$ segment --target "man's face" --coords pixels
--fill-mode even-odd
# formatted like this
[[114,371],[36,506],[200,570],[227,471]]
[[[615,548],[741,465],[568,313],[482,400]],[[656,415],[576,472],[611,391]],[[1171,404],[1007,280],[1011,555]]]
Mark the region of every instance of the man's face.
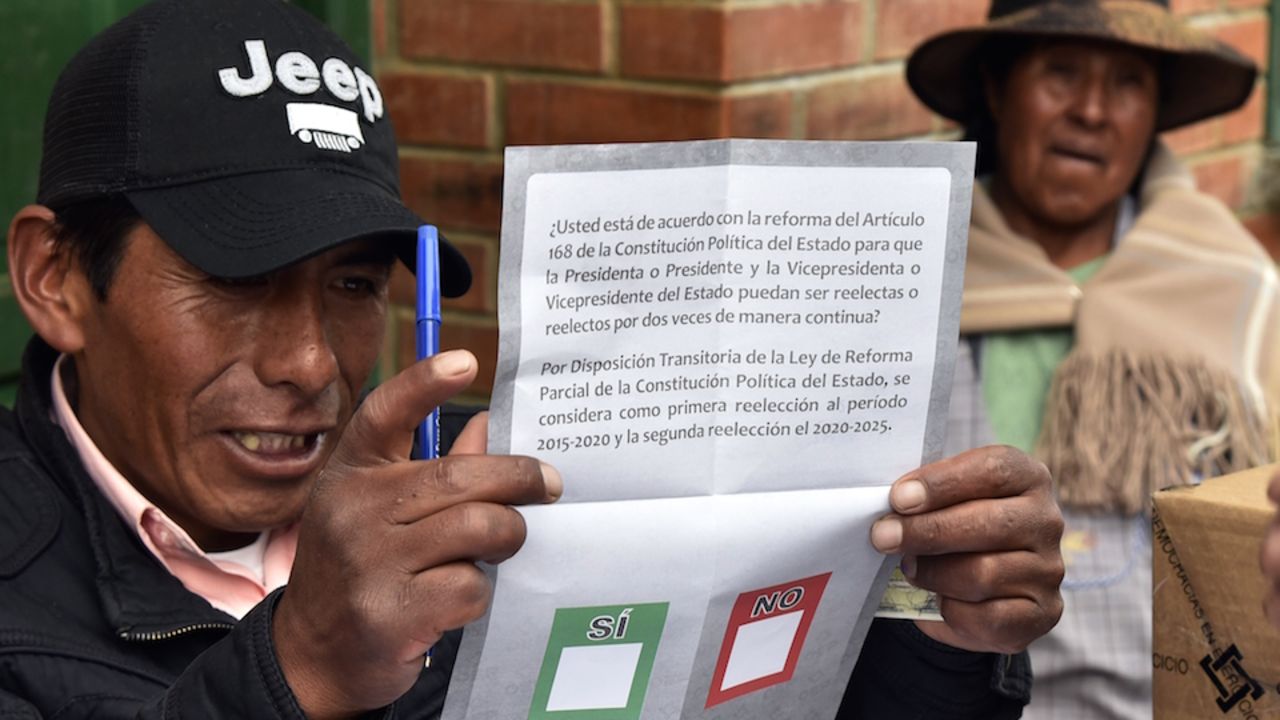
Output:
[[352,242],[264,276],[235,282],[209,277],[180,258],[145,224],[132,231],[105,302],[92,304],[84,321],[84,348],[76,354],[78,417],[109,461],[208,551],[243,545],[246,535],[286,524],[299,517],[315,477],[345,425],[382,345],[391,254],[366,241]]
[[1089,222],[1113,206],[1132,184],[1144,160],[1154,132],[1158,98],[1158,74],[1154,60],[1144,53],[1117,45],[1063,42],[1038,45],[1014,64],[1002,88],[989,88],[992,110],[997,127],[1000,178],[1017,199],[1020,209],[1040,223],[1066,229]]

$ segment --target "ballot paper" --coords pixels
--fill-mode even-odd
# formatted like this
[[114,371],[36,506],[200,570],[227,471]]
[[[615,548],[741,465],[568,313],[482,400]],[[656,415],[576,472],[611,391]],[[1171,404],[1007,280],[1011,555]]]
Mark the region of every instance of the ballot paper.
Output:
[[529,536],[518,555],[490,571],[495,584],[489,615],[465,628],[444,718],[639,719],[833,717],[893,565],[869,546],[869,527],[888,510],[889,484],[941,452],[954,361],[975,152],[969,143],[868,143],[719,140],[682,143],[514,148],[507,151],[499,294],[500,353],[490,426],[490,452],[533,455],[555,466],[564,477],[565,495],[554,505],[522,508]]

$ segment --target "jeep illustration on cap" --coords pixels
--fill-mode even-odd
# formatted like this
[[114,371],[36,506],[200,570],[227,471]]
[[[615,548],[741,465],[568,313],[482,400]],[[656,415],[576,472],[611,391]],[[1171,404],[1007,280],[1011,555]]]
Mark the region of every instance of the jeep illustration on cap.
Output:
[[288,103],[286,109],[290,133],[305,143],[313,143],[317,148],[347,152],[357,149],[365,142],[359,123],[358,115],[353,111],[321,103]]

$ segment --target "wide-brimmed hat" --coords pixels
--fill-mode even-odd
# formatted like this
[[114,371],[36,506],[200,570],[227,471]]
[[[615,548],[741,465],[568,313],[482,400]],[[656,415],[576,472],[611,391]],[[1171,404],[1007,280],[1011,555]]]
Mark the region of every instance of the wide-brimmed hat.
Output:
[[[417,228],[423,221],[400,201],[396,142],[377,82],[343,41],[303,9],[281,0],[157,0],[140,8],[91,40],[65,67],[53,89],[46,117],[38,201],[56,211],[76,203],[114,196],[124,196],[164,241],[190,263],[211,275],[234,278],[267,273],[357,238],[374,238],[391,246],[412,269]],[[466,261],[454,247],[440,243],[442,293],[452,297],[466,292],[472,278]]]
[[1230,46],[1188,26],[1169,11],[1168,0],[993,0],[985,25],[949,31],[931,38],[915,49],[907,63],[907,79],[914,92],[929,107],[943,116],[967,124],[979,117],[983,106],[981,62],[984,45],[996,38],[1086,40],[1117,43],[1157,53],[1163,57],[1161,99],[1157,114],[1157,131],[1168,130],[1235,109],[1245,102],[1254,88],[1257,72],[1254,63]]

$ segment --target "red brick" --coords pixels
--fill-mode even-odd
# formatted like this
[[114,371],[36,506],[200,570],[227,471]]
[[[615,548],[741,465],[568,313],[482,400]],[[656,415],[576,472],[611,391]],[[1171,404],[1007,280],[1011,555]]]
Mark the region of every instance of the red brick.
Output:
[[724,101],[724,122],[725,135],[731,137],[784,139],[791,136],[792,95],[788,92],[779,92],[742,96],[731,96]]
[[1181,15],[1186,15],[1202,13],[1212,11],[1218,8],[1219,0],[1172,0],[1171,4],[1171,8],[1174,13]]
[[1265,131],[1266,103],[1264,84],[1259,83],[1244,106],[1223,118],[1223,141],[1228,144],[1262,139]]
[[492,391],[498,356],[498,331],[496,326],[485,324],[472,324],[460,321],[442,323],[441,334],[441,344],[442,350],[462,348],[469,350],[476,355],[479,365],[479,371],[476,381],[471,387],[471,391],[488,393]]
[[508,144],[542,144],[641,141],[662,141],[720,137],[722,133],[722,102],[712,97],[669,93],[644,89],[571,85],[540,81],[513,81],[508,84],[506,140]]
[[1268,24],[1264,15],[1226,22],[1206,29],[1210,34],[1231,45],[1251,59],[1261,67],[1265,68],[1267,64],[1269,43]]
[[382,73],[379,81],[399,142],[405,144],[439,145],[480,148],[488,145],[488,124],[490,101],[489,83],[486,77],[417,72]]
[[726,33],[726,12],[721,8],[666,6],[623,6],[620,17],[621,35],[620,55],[622,72],[625,76],[682,79],[724,80],[727,76]]
[[370,21],[374,57],[379,57],[387,54],[389,46],[388,39],[386,4],[386,0],[371,0],[370,7]]
[[[476,380],[468,390],[469,394],[488,394],[492,392],[497,361],[498,343],[497,328],[485,320],[471,316],[458,316],[450,314],[441,325],[441,350],[466,349],[472,352],[477,358],[479,369]],[[397,320],[397,333],[398,347],[396,351],[397,369],[402,369],[412,364],[416,359],[414,320],[410,315]]]
[[715,138],[727,136],[781,138],[790,137],[791,93],[785,91],[721,97],[675,93],[643,88],[586,86],[539,81],[510,81],[507,92],[506,140],[509,145],[538,144],[677,140]]
[[553,2],[545,0],[400,0],[400,50],[404,57],[418,59],[441,59],[489,65],[547,68],[598,73],[605,66],[602,39],[603,21],[599,3]]
[[1245,225],[1267,250],[1273,259],[1280,264],[1280,215],[1272,213],[1253,217],[1245,221]]
[[821,0],[817,2],[759,7],[723,8],[668,6],[624,6],[621,17],[621,63],[624,76],[705,80],[726,82],[853,65],[861,58],[863,6],[846,0]]
[[[444,309],[486,313],[494,311],[496,295],[490,262],[490,243],[482,241],[464,241],[450,236],[450,241],[465,257],[472,271],[472,285],[470,290],[460,298],[443,298]],[[414,276],[402,263],[396,263],[390,285],[390,299],[393,304],[409,308],[416,308],[416,285]]]
[[862,56],[863,5],[845,0],[827,0],[815,3],[772,7],[735,9],[730,12],[727,51],[728,80],[734,80],[832,68],[856,64]]
[[444,300],[443,305],[446,310],[457,310],[490,313],[496,310],[496,277],[492,274],[497,262],[491,260],[491,249],[496,250],[496,242],[451,240],[466,259],[472,272],[472,286],[466,294],[458,298]]
[[1231,208],[1236,210],[1242,205],[1245,198],[1245,179],[1246,169],[1244,159],[1239,156],[1229,156],[1196,163],[1192,168],[1198,188],[1218,198]]
[[850,139],[887,139],[921,134],[933,129],[933,115],[914,97],[899,73],[890,73],[837,82],[822,86],[813,91],[809,99],[807,138],[845,140]]
[[503,183],[501,162],[497,161],[408,156],[400,158],[402,195],[406,204],[429,222],[448,229],[473,230],[497,232],[501,220]]
[[875,59],[890,59],[906,57],[916,46],[926,39],[942,32],[964,26],[980,25],[985,21],[990,2],[986,0],[902,0],[879,0],[876,27]]
[[1222,123],[1221,119],[1213,118],[1163,134],[1162,139],[1176,154],[1183,155],[1199,152],[1218,147],[1220,143]]

